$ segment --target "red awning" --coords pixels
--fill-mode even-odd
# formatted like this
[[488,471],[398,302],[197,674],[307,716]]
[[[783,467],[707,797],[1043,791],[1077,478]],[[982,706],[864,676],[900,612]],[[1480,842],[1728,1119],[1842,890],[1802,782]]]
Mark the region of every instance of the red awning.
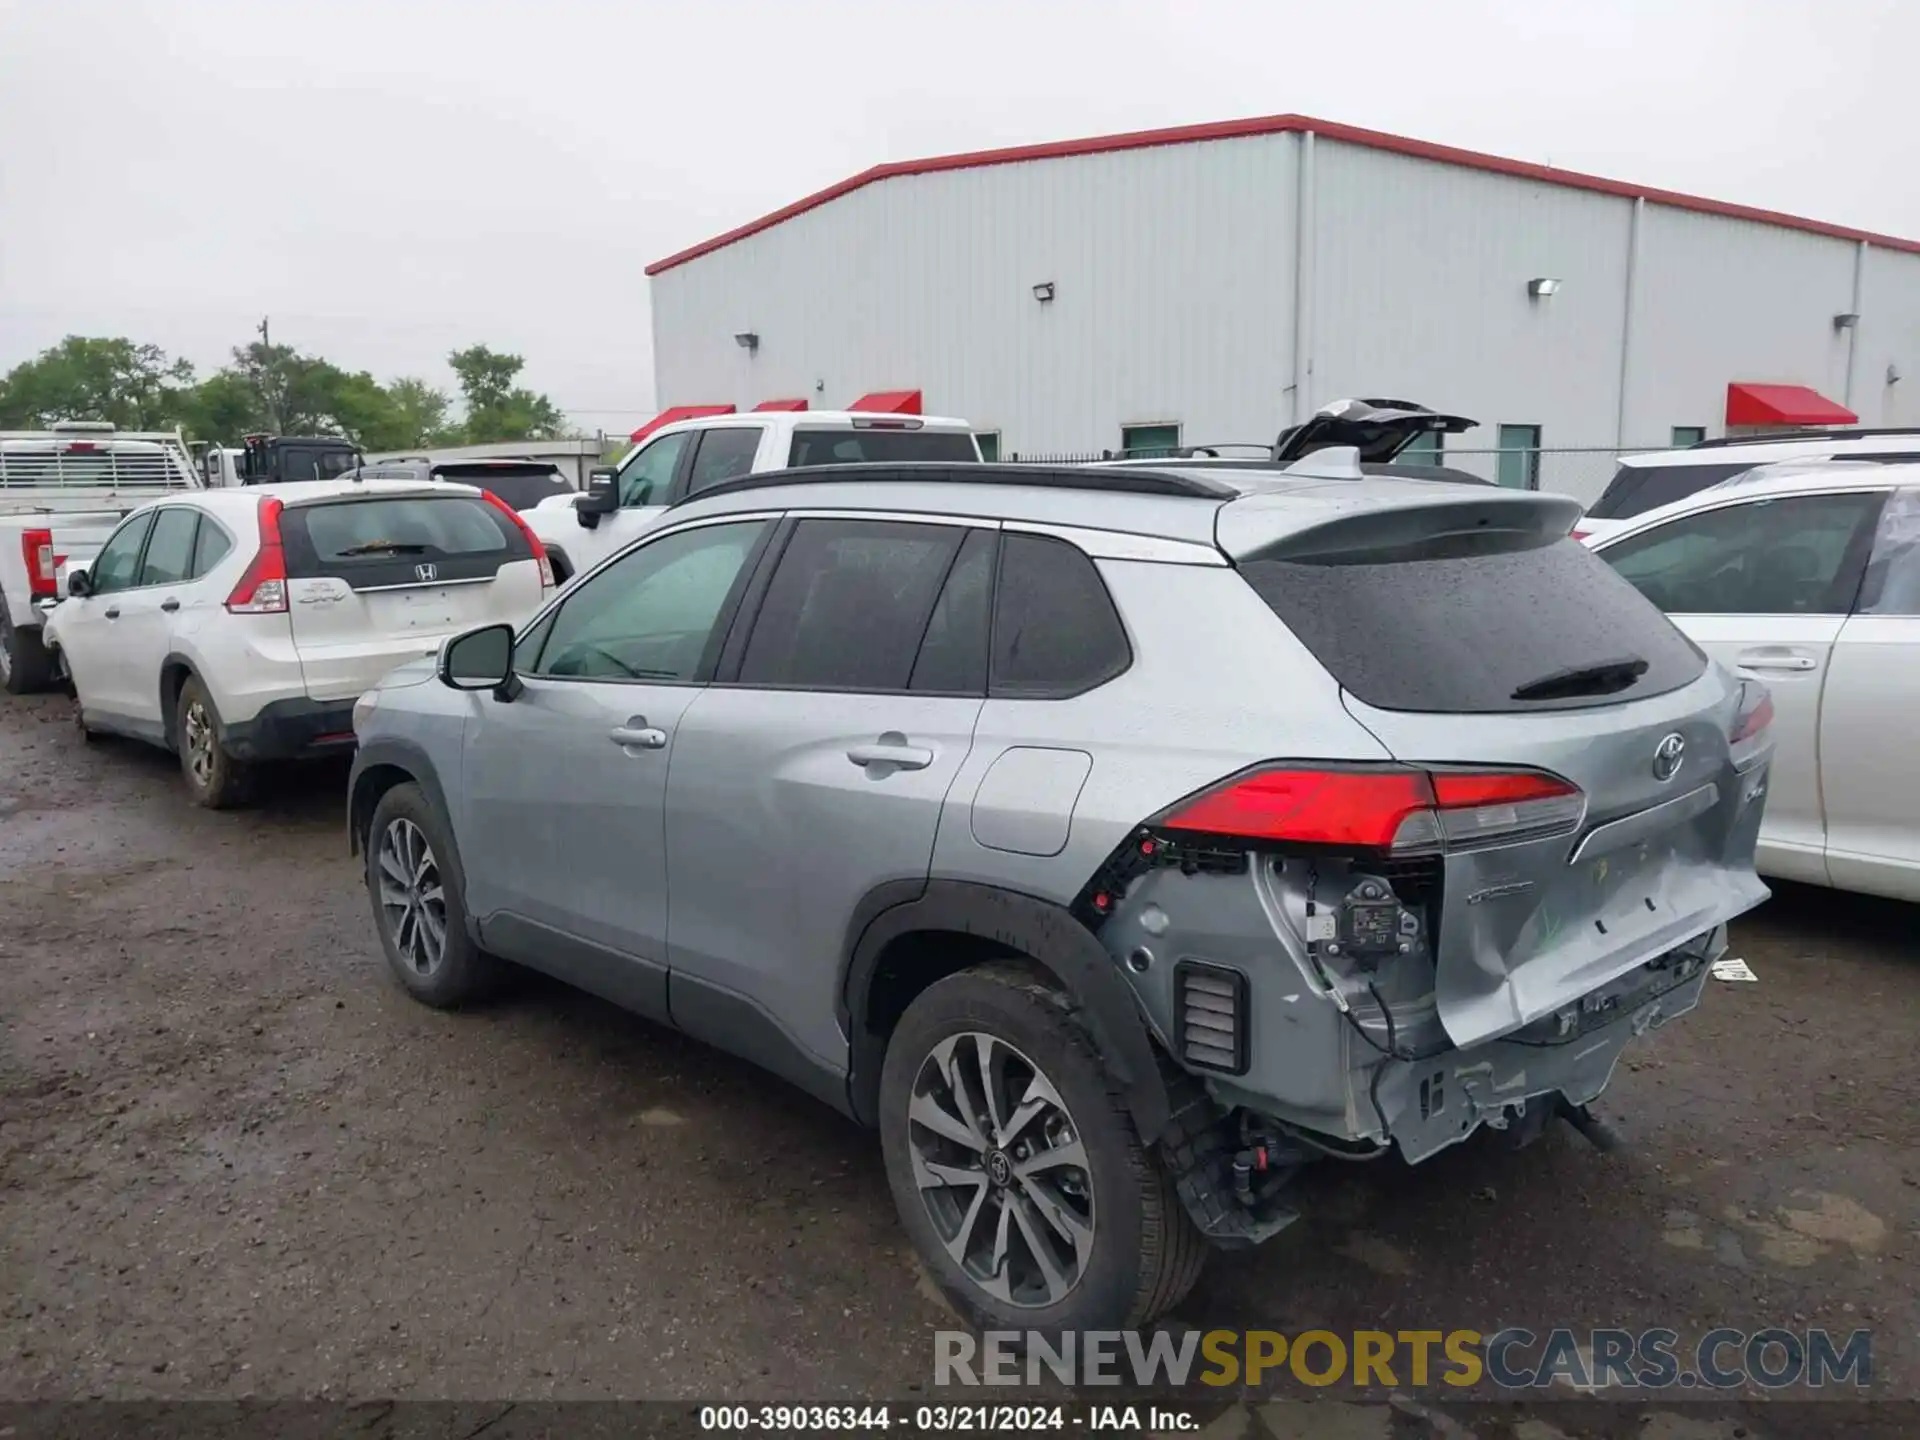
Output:
[[762,402],[754,407],[755,412],[803,412],[808,410],[808,402],[804,399],[775,399]]
[[1858,415],[1807,387],[1797,385],[1735,382],[1728,385],[1725,420],[1727,427],[1754,426],[1844,426],[1858,423]]
[[633,443],[638,443],[659,428],[684,420],[709,416],[735,413],[736,408],[733,404],[714,405],[681,405],[668,407],[632,433],[629,440]]
[[874,392],[864,395],[848,406],[850,412],[917,415],[922,413],[922,392],[918,390]]

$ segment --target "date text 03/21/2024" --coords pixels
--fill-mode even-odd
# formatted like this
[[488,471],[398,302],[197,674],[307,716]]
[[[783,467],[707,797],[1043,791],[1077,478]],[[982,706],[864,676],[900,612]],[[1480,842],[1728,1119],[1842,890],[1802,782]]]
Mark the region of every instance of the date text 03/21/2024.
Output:
[[895,1428],[924,1433],[1079,1430],[1136,1433],[1143,1429],[1161,1433],[1197,1430],[1199,1421],[1190,1410],[1152,1406],[1100,1406],[945,1404],[908,1406],[869,1405],[757,1406],[707,1406],[700,1409],[699,1422],[703,1430],[746,1432],[884,1430]]

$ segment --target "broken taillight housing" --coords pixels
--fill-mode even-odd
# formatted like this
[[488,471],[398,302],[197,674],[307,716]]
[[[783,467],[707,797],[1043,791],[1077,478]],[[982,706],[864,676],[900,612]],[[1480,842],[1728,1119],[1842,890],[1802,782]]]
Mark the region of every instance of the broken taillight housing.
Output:
[[1753,682],[1746,682],[1743,687],[1739,711],[1729,733],[1730,745],[1739,746],[1759,739],[1772,724],[1775,712],[1770,694],[1765,687]]
[[1153,829],[1197,832],[1260,841],[1372,849],[1406,854],[1476,848],[1568,833],[1577,828],[1585,812],[1585,797],[1577,787],[1556,776],[1531,770],[1425,769],[1391,766],[1337,768],[1274,766],[1243,773],[1182,803],[1152,823]]

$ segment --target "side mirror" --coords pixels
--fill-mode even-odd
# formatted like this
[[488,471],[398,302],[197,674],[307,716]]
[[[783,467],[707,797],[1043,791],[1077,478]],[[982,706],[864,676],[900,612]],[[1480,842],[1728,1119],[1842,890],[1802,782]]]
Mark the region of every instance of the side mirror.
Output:
[[93,593],[89,572],[85,566],[77,566],[67,571],[66,582],[67,594],[69,598],[85,598]]
[[593,529],[602,515],[610,514],[618,508],[618,472],[610,467],[598,467],[589,472],[587,488],[574,502],[577,514],[584,526]]
[[439,655],[438,676],[442,683],[455,690],[470,691],[491,690],[502,693],[500,698],[511,699],[518,690],[512,664],[514,641],[514,629],[508,624],[494,624],[468,631],[445,642]]

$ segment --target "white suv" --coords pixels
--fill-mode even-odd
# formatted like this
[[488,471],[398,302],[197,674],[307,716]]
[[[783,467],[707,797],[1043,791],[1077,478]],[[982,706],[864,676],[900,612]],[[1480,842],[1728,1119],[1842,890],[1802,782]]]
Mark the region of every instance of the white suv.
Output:
[[244,799],[254,763],[353,747],[352,703],[392,668],[436,650],[442,638],[490,621],[518,622],[536,610],[555,582],[542,545],[507,505],[472,487],[447,483],[333,480],[182,494],[142,506],[130,513],[87,568],[68,571],[67,598],[51,611],[45,629],[72,680],[82,731],[121,733],[177,752],[192,799],[215,809]]

